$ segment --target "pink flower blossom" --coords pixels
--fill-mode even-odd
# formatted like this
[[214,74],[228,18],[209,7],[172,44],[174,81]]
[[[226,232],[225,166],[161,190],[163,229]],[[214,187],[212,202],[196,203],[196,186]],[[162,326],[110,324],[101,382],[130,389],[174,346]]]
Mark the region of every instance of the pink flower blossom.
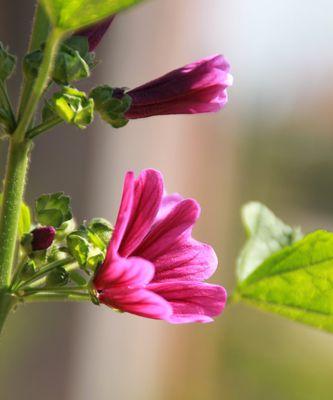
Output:
[[82,36],[86,37],[88,39],[89,47],[89,52],[94,51],[99,44],[112,22],[115,16],[111,16],[105,20],[96,24],[80,30],[75,33],[75,35]]
[[114,232],[104,262],[95,275],[94,282],[100,302],[119,310],[150,318],[165,320],[172,323],[209,322],[223,311],[226,300],[226,290],[221,286],[203,282],[215,272],[217,265],[217,258],[213,249],[208,245],[192,239],[192,228],[200,214],[200,207],[194,199],[184,199],[178,194],[168,196],[164,194],[163,179],[160,173],[154,170],[144,170],[136,180],[132,172],[128,172],[125,179],[123,194]]
[[226,59],[220,55],[213,55],[172,71],[163,76],[131,90],[127,93],[132,99],[132,103],[130,108],[125,114],[125,118],[130,119],[143,118],[156,115],[179,114],[189,114],[213,112],[219,111],[228,101],[227,88],[232,85],[233,79],[229,72],[230,66]]

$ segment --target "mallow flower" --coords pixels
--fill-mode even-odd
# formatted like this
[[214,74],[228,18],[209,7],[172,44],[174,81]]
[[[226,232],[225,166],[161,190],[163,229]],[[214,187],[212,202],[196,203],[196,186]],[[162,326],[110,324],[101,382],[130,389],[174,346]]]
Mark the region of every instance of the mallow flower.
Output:
[[194,199],[183,199],[179,194],[165,195],[162,175],[157,171],[149,169],[141,172],[136,180],[132,171],[126,174],[120,208],[112,237],[103,263],[96,273],[93,284],[100,302],[115,309],[150,318],[164,320],[171,323],[208,322],[221,313],[226,303],[226,290],[221,286],[204,282],[214,273],[217,267],[217,258],[213,248],[192,238],[192,228],[200,214],[200,207]]

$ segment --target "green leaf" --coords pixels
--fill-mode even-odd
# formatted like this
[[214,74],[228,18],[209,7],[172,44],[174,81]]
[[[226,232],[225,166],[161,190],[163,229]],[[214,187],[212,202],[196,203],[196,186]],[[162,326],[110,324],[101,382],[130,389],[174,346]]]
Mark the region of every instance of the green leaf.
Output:
[[24,203],[22,203],[21,207],[19,223],[19,228],[18,226],[19,231],[19,235],[20,237],[26,233],[30,232],[31,222],[31,215],[29,207]]
[[270,311],[321,329],[333,332],[333,234],[325,231],[316,231],[293,245],[285,248],[272,256],[264,262],[237,288],[236,296],[264,310]]
[[140,0],[61,0],[40,0],[50,18],[52,25],[64,31],[71,31],[97,22],[117,13],[123,9],[142,1]]
[[69,274],[71,280],[77,284],[77,285],[82,287],[87,286],[87,283],[85,278],[77,271],[70,271]]
[[245,205],[242,210],[242,218],[245,229],[248,236],[248,240],[243,248],[237,261],[237,277],[240,282],[247,278],[266,258],[285,247],[290,245],[296,241],[301,239],[302,235],[299,229],[294,229],[284,223],[279,219],[265,206],[258,202],[252,202]]
[[39,223],[43,225],[53,226],[56,228],[60,227],[64,222],[69,220],[72,218],[72,214],[70,204],[70,199],[67,195],[66,197],[63,192],[59,192],[52,194],[46,194],[39,197],[36,201],[36,218]]

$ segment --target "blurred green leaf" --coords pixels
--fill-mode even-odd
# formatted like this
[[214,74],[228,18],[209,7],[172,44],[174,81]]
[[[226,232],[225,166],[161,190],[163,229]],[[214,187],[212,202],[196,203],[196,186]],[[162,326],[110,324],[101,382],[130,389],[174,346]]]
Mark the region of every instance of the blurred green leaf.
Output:
[[266,258],[285,247],[290,245],[296,241],[301,239],[302,235],[299,229],[294,229],[284,223],[279,219],[264,205],[258,202],[252,202],[245,205],[242,209],[242,219],[248,238],[247,242],[241,252],[237,261],[237,277],[240,282],[247,278]]
[[71,31],[95,23],[108,17],[124,9],[141,1],[142,0],[70,0],[72,1],[64,0],[40,0],[50,18],[52,25],[64,31]]
[[56,228],[60,227],[64,222],[69,220],[72,218],[72,214],[70,204],[70,199],[67,195],[66,197],[63,192],[58,192],[53,194],[46,194],[39,197],[36,201],[36,219],[40,224],[45,225],[52,226]]
[[242,283],[237,287],[236,296],[262,309],[282,315],[295,320],[333,333],[333,234],[325,231],[316,231],[293,245],[283,249],[266,260]]
[[31,222],[31,217],[30,208],[24,203],[22,203],[21,207],[19,223],[19,228],[18,226],[19,231],[19,235],[20,237],[24,234],[30,232]]

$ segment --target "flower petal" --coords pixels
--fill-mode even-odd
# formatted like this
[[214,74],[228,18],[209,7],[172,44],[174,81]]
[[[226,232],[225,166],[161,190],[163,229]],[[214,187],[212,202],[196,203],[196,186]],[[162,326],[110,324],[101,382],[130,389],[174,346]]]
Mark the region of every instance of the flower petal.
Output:
[[195,240],[191,238],[183,237],[183,239],[178,241],[175,245],[162,254],[149,260],[154,264],[156,271],[152,282],[160,282],[164,280],[191,280],[202,281],[211,277],[216,270],[218,264],[218,260],[215,252],[212,247],[208,245]]
[[176,193],[174,193],[170,195],[165,194],[163,195],[161,205],[155,220],[155,222],[165,218],[174,207],[177,204],[183,200],[183,198],[180,194]]
[[157,171],[150,169],[141,172],[138,178],[135,182],[133,201],[131,213],[123,239],[119,248],[119,254],[124,257],[128,256],[137,248],[149,231],[156,217],[162,200],[163,192],[163,179],[161,174]]
[[113,308],[148,318],[157,319],[168,319],[172,313],[172,309],[168,302],[158,295],[148,290],[142,289],[128,289],[114,288],[104,291],[99,297],[100,302],[105,304]]
[[218,316],[224,309],[226,302],[227,295],[225,289],[221,286],[204,283],[184,282],[166,282],[162,283],[152,283],[146,287],[159,295],[169,302],[172,307],[173,312],[167,319],[168,322],[176,324],[198,322],[211,322],[213,317]]
[[129,171],[125,177],[121,202],[112,238],[107,251],[106,261],[110,259],[117,252],[122,241],[131,215],[133,203],[134,193],[134,188],[135,180],[133,172]]
[[152,280],[155,270],[153,264],[146,260],[136,257],[125,258],[119,257],[113,257],[111,262],[104,262],[98,271],[94,280],[94,285],[97,290],[101,290],[103,291],[109,288],[125,287],[127,289],[128,287],[135,288],[142,287]]
[[155,223],[147,236],[134,254],[150,261],[155,265],[156,270],[154,281],[158,281],[166,279],[199,280],[207,279],[213,274],[217,266],[217,259],[214,250],[208,245],[198,242],[191,238],[191,230],[200,213],[200,208],[197,202],[191,199],[179,201],[166,216]]

